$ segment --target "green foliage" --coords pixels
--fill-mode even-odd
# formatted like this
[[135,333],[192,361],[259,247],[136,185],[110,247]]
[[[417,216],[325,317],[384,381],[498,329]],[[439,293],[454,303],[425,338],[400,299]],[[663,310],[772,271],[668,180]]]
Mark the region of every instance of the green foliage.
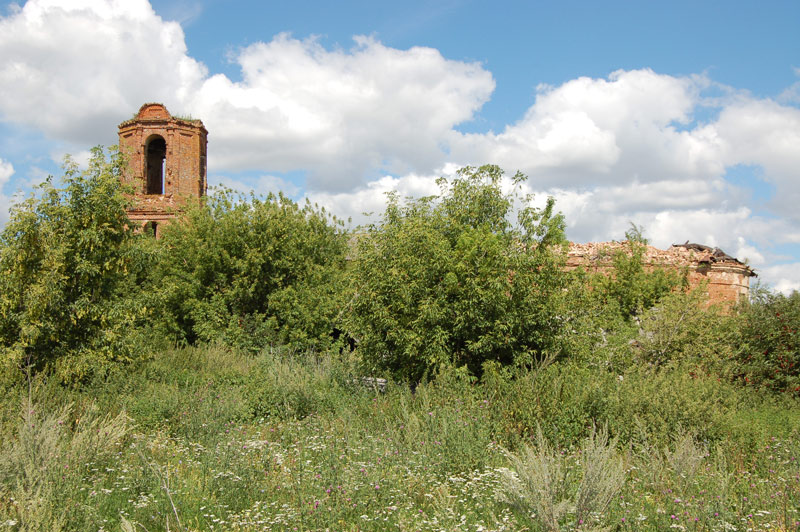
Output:
[[650,368],[634,367],[616,379],[616,385],[606,389],[607,398],[604,404],[603,422],[607,420],[610,430],[623,441],[636,441],[644,434],[663,445],[669,442],[676,432],[682,430],[691,430],[697,437],[710,442],[718,442],[729,436],[727,429],[728,414],[735,410],[744,397],[739,389],[715,376],[698,373],[694,365],[675,365],[667,369],[657,370]]
[[750,303],[741,308],[741,323],[742,347],[739,357],[741,376],[747,383],[777,391],[793,393],[800,395],[800,294],[796,291],[787,296],[760,289],[753,289]]
[[484,382],[495,390],[496,401],[503,405],[499,422],[508,440],[514,436],[531,437],[538,426],[548,440],[558,445],[569,446],[587,436],[595,422],[602,422],[608,415],[608,395],[615,390],[614,376],[605,371],[570,362],[552,364],[531,371],[520,370],[502,377],[494,371],[484,375]]
[[275,352],[262,355],[252,370],[247,374],[245,384],[245,395],[250,414],[256,418],[301,419],[313,414],[329,413],[348,391],[341,387],[341,382],[333,369],[334,365],[330,359],[315,360],[311,357],[299,357],[293,360],[291,357],[277,356]]
[[[532,208],[528,199],[503,194],[501,187],[502,170],[495,166],[462,169],[451,183],[440,179],[441,195],[403,203],[393,195],[379,225],[371,227],[359,239],[353,267],[355,290],[349,324],[352,333],[359,341],[359,352],[371,368],[390,371],[394,376],[414,382],[443,365],[465,366],[476,375],[486,360],[496,360],[505,364],[524,363],[560,355],[559,335],[568,313],[563,303],[563,289],[568,281],[554,248],[564,244],[564,220],[555,212],[552,198],[543,209]],[[509,220],[516,198],[521,201],[517,225]],[[518,184],[526,177],[517,173],[513,181]]]
[[[667,530],[675,523],[689,530],[721,530],[746,523],[756,530],[793,529],[800,497],[797,428],[800,424],[798,400],[787,395],[759,394],[713,378],[695,377],[676,364],[619,375],[560,361],[534,372],[489,361],[479,383],[460,368],[445,367],[431,380],[415,387],[389,382],[383,394],[361,384],[352,368],[335,355],[270,353],[249,355],[219,346],[206,345],[167,350],[78,388],[65,388],[51,380],[32,388],[32,409],[27,408],[28,387],[21,385],[0,399],[4,412],[13,410],[15,421],[0,437],[0,521],[10,529],[125,530],[123,518],[137,530],[283,529],[338,530],[356,523],[360,530],[541,530],[539,514],[528,513],[544,483],[534,483],[512,507],[496,497],[511,487],[503,468],[530,469],[525,443],[538,454],[538,425],[550,450],[543,454],[561,466],[555,503],[566,501],[559,529]],[[606,506],[615,476],[621,459],[625,465],[625,484]],[[527,408],[526,425],[509,434],[507,423]],[[591,445],[593,428],[607,425],[608,442],[597,432]],[[581,431],[553,430],[577,425],[581,419]],[[517,467],[503,448],[521,460]]]
[[82,173],[71,159],[66,160],[63,188],[56,187],[50,177],[39,186],[35,194],[12,208],[11,219],[0,235],[0,354],[4,375],[12,380],[20,377],[22,369],[29,367],[37,371],[47,368],[55,370],[63,381],[80,380],[115,363],[131,360],[135,352],[128,331],[142,316],[141,311],[126,299],[131,283],[135,283],[137,262],[134,258],[134,240],[125,210],[128,202],[120,186],[121,155],[113,150],[109,162],[100,148],[95,148],[87,170]]
[[598,274],[593,278],[594,291],[600,303],[609,315],[629,319],[654,306],[665,295],[677,288],[687,286],[686,272],[671,268],[645,264],[645,255],[648,241],[644,238],[642,228],[632,224],[631,229],[626,232],[626,249],[616,251],[613,255],[613,270],[610,275]]
[[[633,363],[622,373],[610,372],[606,368],[575,361],[563,361],[533,370],[501,371],[486,369],[482,384],[497,404],[503,406],[497,411],[496,428],[504,440],[513,441],[516,436],[529,437],[538,425],[547,439],[557,445],[569,447],[588,436],[593,426],[603,425],[623,443],[638,442],[643,434],[661,446],[667,445],[677,430],[690,430],[700,439],[717,443],[731,437],[731,426],[739,411],[749,404],[745,390],[712,373],[706,373],[695,360],[682,361],[678,359],[665,366],[651,366],[645,363]],[[737,441],[749,445],[753,439],[747,428],[735,431]],[[760,411],[772,413],[774,409],[759,398],[752,404]],[[772,419],[773,427],[787,426],[797,418],[793,416],[786,420]],[[748,428],[760,435],[763,423]]]
[[641,333],[637,339],[639,357],[637,361],[659,366],[674,362],[696,364],[700,370],[720,374],[729,374],[732,360],[737,349],[738,335],[735,317],[725,313],[728,309],[709,307],[704,287],[699,287],[689,292],[674,292],[663,296],[658,305],[645,312],[641,319]]
[[[338,529],[357,523],[360,529],[587,529],[611,526],[618,530],[728,529],[731,523],[755,529],[790,529],[800,506],[798,425],[800,295],[782,296],[755,290],[753,301],[731,316],[706,306],[701,291],[680,292],[681,275],[644,264],[645,240],[636,225],[626,234],[628,248],[614,256],[615,273],[592,281],[586,271],[563,272],[563,220],[550,200],[543,209],[532,209],[529,199],[503,193],[498,167],[465,168],[434,197],[403,203],[393,196],[380,224],[354,239],[352,268],[346,271],[347,234],[324,211],[277,196],[243,199],[223,190],[165,229],[161,240],[132,233],[125,211],[127,200],[119,185],[120,157],[97,151],[83,174],[70,162],[61,189],[48,181],[16,208],[0,239],[0,352],[4,375],[0,422],[0,524],[20,530],[210,528]],[[361,342],[357,351],[370,371],[384,370],[414,386],[390,380],[383,394],[365,385],[354,361],[330,348],[330,332],[340,323]],[[20,382],[26,368],[34,372],[27,386]],[[758,386],[742,388],[732,374]],[[622,450],[629,468],[622,483]],[[511,506],[494,497],[505,490]],[[791,393],[752,393],[765,388]],[[153,357],[135,357],[146,347]]]
[[223,190],[211,196],[163,231],[161,261],[153,268],[150,284],[156,306],[161,310],[160,327],[172,338],[189,343],[215,341],[256,350],[272,342],[304,347],[319,347],[328,344],[340,304],[346,244],[340,221],[309,205],[300,206],[284,196],[269,195],[266,199],[236,197],[231,191]]

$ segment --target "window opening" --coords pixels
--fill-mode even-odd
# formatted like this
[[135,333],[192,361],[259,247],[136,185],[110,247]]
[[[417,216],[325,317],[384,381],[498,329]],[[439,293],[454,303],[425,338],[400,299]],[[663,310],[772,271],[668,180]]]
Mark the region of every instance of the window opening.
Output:
[[146,194],[164,194],[164,181],[166,165],[166,142],[161,136],[154,136],[147,144],[146,152],[147,156]]

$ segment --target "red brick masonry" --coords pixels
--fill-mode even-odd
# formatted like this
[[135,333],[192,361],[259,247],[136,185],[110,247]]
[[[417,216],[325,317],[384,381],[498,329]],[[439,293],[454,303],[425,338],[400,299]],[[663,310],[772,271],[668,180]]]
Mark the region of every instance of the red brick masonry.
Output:
[[[123,183],[132,185],[134,190],[134,205],[128,212],[130,218],[144,225],[149,222],[164,223],[171,219],[190,201],[206,194],[207,184],[206,180],[207,132],[201,120],[171,116],[163,104],[149,103],[142,106],[135,117],[119,125],[119,150],[128,157],[128,165],[123,177]],[[150,162],[150,172],[154,172],[154,184],[148,191],[148,162]],[[148,146],[161,144],[148,161]],[[163,161],[158,168],[157,160]]]
[[[644,257],[645,266],[649,268],[663,267],[676,268],[687,268],[690,287],[695,287],[706,280],[709,303],[733,304],[749,294],[750,277],[757,276],[752,268],[718,249],[686,242],[686,244],[670,246],[666,251],[647,245]],[[570,243],[567,266],[570,270],[582,265],[587,271],[600,272],[609,271],[613,266],[613,256],[618,251],[628,249],[628,242],[604,242],[582,244]]]

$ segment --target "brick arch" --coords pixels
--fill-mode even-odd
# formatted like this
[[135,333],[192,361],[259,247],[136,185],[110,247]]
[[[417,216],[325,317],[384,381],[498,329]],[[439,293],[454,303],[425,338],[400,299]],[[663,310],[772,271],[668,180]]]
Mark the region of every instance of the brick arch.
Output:
[[146,189],[146,194],[152,194],[159,195],[164,194],[164,187],[166,163],[167,145],[166,141],[163,136],[156,134],[152,134],[146,139],[144,148],[146,171],[145,183]]
[[137,119],[142,120],[154,119],[163,120],[168,120],[172,117],[163,104],[155,103],[146,103],[141,107],[136,116]]

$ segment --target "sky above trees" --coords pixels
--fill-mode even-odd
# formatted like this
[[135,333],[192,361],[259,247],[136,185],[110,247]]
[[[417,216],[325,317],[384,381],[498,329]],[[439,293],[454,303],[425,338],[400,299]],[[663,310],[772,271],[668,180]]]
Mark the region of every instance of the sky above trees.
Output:
[[65,152],[86,160],[91,145],[116,143],[116,126],[146,102],[163,102],[173,114],[202,118],[209,131],[209,182],[262,193],[281,189],[297,200],[307,197],[358,224],[367,220],[363,212],[382,212],[387,190],[414,197],[438,192],[434,179],[464,165],[491,163],[530,175],[527,186],[542,204],[551,194],[566,217],[568,237],[579,242],[621,239],[630,222],[642,225],[653,244],[663,247],[688,240],[718,246],[755,266],[762,280],[780,290],[800,289],[800,28],[800,4],[793,0],[679,2],[392,2],[239,2],[216,0],[35,0],[0,5],[0,223],[6,223],[8,206],[48,174],[57,175]]

